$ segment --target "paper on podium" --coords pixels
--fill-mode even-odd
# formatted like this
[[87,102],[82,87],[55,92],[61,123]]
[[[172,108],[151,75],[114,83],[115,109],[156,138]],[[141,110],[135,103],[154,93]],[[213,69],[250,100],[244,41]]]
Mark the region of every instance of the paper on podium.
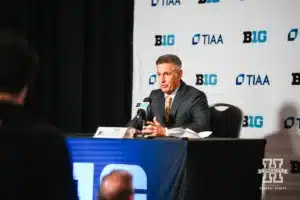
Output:
[[168,129],[168,135],[171,136],[181,138],[190,138],[194,139],[205,138],[211,135],[213,133],[210,131],[206,131],[197,133],[190,129],[176,128],[171,128],[173,129]]
[[92,137],[97,138],[123,138],[127,129],[127,127],[98,127],[98,128],[94,136]]

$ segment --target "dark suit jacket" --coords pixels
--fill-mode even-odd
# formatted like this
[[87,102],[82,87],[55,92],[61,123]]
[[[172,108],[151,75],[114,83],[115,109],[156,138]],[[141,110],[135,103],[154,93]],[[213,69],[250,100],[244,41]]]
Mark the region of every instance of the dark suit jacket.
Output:
[[45,199],[72,200],[77,199],[77,190],[73,180],[72,164],[66,143],[64,138],[57,129],[34,118],[30,115],[20,106],[9,103],[0,102],[0,167],[1,178],[0,199]]
[[149,114],[147,117],[148,120],[152,121],[155,116],[159,122],[164,126],[170,128],[175,127],[179,127],[188,128],[196,132],[206,131],[210,131],[210,117],[209,108],[207,100],[205,93],[191,86],[187,85],[181,80],[181,84],[177,92],[175,97],[172,101],[171,113],[170,122],[167,124],[164,119],[164,110],[165,100],[164,93],[160,89],[151,91],[150,97],[152,101]]

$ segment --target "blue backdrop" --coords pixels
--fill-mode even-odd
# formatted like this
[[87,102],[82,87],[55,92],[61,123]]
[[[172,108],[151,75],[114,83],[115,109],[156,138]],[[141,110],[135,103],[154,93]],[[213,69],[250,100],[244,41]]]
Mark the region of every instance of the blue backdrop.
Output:
[[135,200],[165,200],[172,199],[179,191],[184,189],[181,179],[183,177],[185,161],[187,153],[187,142],[180,140],[143,140],[121,139],[107,139],[85,138],[68,138],[68,142],[73,162],[74,170],[74,177],[77,181],[80,200],[95,200],[98,192],[101,178],[114,169],[125,169],[132,173],[134,181],[135,195]]

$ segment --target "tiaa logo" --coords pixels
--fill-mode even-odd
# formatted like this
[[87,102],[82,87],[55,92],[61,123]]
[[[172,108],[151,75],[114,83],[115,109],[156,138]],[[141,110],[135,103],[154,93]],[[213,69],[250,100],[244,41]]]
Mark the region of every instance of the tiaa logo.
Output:
[[288,34],[288,41],[291,42],[289,41],[294,41],[298,36],[298,29],[296,28],[294,28],[290,30]]
[[284,121],[284,128],[287,129],[295,128],[297,135],[298,133],[300,137],[300,117],[298,116],[291,116],[287,117]]
[[150,85],[154,85],[156,83],[157,79],[157,75],[155,74],[151,74],[149,78],[148,83]]
[[192,41],[192,45],[196,45],[201,44],[206,45],[223,44],[224,44],[223,39],[221,34],[205,34],[207,33],[203,34],[197,33],[193,36]]
[[241,85],[257,86],[260,85],[270,85],[270,80],[268,76],[269,75],[265,75],[245,74],[239,74],[236,78],[236,85],[240,86]]
[[180,0],[151,0],[151,5],[152,7],[161,6],[165,7],[170,6],[180,6],[181,4]]

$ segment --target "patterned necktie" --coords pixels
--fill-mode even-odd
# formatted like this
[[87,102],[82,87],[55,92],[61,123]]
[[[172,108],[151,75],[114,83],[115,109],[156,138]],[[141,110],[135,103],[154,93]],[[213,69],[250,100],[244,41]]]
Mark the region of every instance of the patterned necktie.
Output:
[[166,96],[165,99],[165,119],[166,123],[169,123],[170,116],[171,106],[172,99],[171,96]]

